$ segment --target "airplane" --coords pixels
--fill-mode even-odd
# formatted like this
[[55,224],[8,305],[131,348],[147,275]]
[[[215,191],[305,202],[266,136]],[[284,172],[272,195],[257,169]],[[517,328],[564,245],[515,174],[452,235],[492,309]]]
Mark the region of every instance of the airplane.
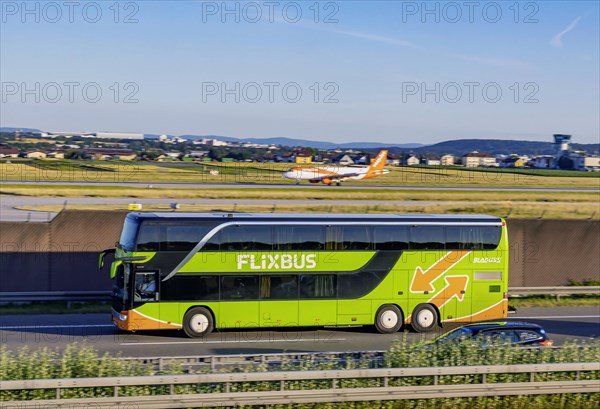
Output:
[[311,183],[322,183],[328,185],[335,184],[339,186],[342,181],[353,180],[361,180],[375,177],[389,173],[389,170],[384,169],[387,159],[388,150],[381,150],[368,167],[342,167],[336,166],[314,167],[294,167],[283,173],[284,178],[296,180],[296,183],[299,184],[301,180],[307,180]]

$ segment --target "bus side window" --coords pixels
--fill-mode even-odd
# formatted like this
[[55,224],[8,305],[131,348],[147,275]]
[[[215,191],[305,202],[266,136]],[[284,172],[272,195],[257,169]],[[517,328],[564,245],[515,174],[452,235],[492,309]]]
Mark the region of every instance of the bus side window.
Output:
[[444,230],[443,226],[421,226],[417,225],[410,228],[410,249],[421,250],[444,250],[445,247]]
[[321,250],[325,249],[325,226],[277,226],[275,229],[275,249],[282,251],[292,251]]
[[144,222],[141,226],[139,232],[137,242],[136,251],[160,251],[161,235],[161,227],[159,223]]
[[343,249],[348,250],[370,250],[372,247],[372,236],[373,238],[372,229],[370,226],[343,226],[342,230],[343,232]]
[[259,291],[258,280],[258,276],[237,276],[223,275],[221,278],[221,291],[220,296],[221,300],[254,300],[258,299]]
[[409,238],[408,227],[404,226],[374,226],[374,234],[373,232],[375,247],[376,250],[404,250],[408,249],[409,243]]
[[471,250],[475,248],[475,245],[473,241],[473,235],[471,229],[474,227],[464,226],[448,226],[445,228],[446,232],[446,250]]
[[337,278],[335,274],[308,274],[300,276],[300,298],[336,298]]
[[268,225],[251,226],[241,225],[240,226],[230,227],[226,228],[232,233],[231,241],[235,243],[233,246],[235,250],[250,251],[271,251],[273,247],[273,240],[272,227]]
[[261,277],[261,299],[298,299],[298,276],[293,275],[275,276],[266,275]]

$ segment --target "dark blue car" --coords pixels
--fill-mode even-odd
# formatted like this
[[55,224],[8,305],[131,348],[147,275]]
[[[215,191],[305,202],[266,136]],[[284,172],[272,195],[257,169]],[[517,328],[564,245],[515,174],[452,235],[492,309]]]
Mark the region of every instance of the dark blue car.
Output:
[[553,342],[547,335],[544,329],[539,325],[531,323],[523,322],[501,321],[503,322],[484,322],[469,324],[455,329],[434,339],[426,344],[442,344],[450,342],[454,342],[460,339],[469,339],[475,342],[479,342],[484,347],[491,345],[510,345],[531,347],[546,346],[552,346]]

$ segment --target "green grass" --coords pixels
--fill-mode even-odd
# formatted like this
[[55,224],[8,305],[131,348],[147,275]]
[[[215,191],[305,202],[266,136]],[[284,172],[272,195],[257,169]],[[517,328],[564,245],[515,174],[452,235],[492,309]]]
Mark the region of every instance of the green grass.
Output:
[[576,295],[567,297],[563,296],[558,298],[556,296],[546,295],[537,295],[539,296],[516,297],[511,297],[509,300],[509,305],[515,307],[560,307],[591,306],[595,306],[600,307],[600,296],[594,295]]
[[[587,172],[571,170],[549,169],[516,168],[468,168],[457,166],[448,166],[441,169],[448,169],[454,171],[464,171],[481,172],[524,175],[554,177],[583,177],[600,178],[600,172]],[[440,167],[438,166],[418,165],[414,168],[429,169],[434,169],[439,171]]]
[[[282,173],[295,165],[287,163],[202,163],[197,166],[185,163],[167,164],[157,162],[139,161],[106,161],[52,160],[24,161],[16,160],[9,163],[0,160],[0,180],[36,181],[53,180],[132,182],[155,183],[160,182],[233,183],[286,183],[292,185],[295,181],[282,178]],[[400,186],[404,185],[435,186],[500,186],[565,187],[600,187],[600,173],[555,170],[482,168],[444,167],[398,167],[390,166],[388,174],[372,179],[345,183],[349,185],[385,185]],[[211,169],[218,170],[219,175],[211,175],[207,172]],[[317,164],[309,166],[323,166]]]

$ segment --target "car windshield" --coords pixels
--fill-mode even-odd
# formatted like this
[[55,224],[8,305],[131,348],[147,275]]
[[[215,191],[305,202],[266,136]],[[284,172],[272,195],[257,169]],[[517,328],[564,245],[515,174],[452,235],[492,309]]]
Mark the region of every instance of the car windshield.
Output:
[[471,338],[473,335],[473,331],[469,328],[465,327],[461,327],[456,329],[437,338],[436,338],[434,342],[439,344],[456,341],[460,339],[467,338]]

